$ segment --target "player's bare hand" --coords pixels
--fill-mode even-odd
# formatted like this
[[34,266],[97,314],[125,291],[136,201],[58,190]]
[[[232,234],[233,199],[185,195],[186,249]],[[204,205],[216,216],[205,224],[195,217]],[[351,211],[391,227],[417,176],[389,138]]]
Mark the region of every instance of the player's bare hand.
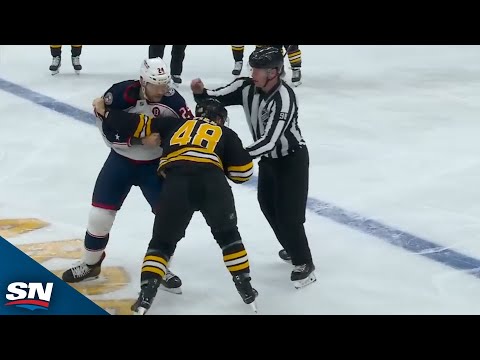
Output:
[[191,85],[192,92],[195,94],[202,94],[204,90],[204,85],[201,79],[197,78],[197,79],[192,80]]
[[105,113],[105,103],[103,98],[101,97],[93,100],[92,106],[94,107],[95,112],[103,116]]
[[153,147],[159,147],[161,143],[160,136],[158,133],[154,133],[150,135],[143,138],[142,137],[142,142],[144,146]]

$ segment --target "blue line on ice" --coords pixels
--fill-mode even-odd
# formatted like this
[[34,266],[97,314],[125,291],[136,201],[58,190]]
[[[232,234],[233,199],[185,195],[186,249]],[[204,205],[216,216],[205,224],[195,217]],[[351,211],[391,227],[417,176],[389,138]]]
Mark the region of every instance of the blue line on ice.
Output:
[[[355,213],[346,210],[329,203],[313,198],[309,197],[307,207],[311,211],[316,214],[361,232],[381,239],[391,244],[402,248],[408,251],[428,258],[455,269],[465,271],[480,279],[480,260],[459,253],[427,240],[406,232],[389,226]],[[0,89],[7,92],[64,115],[68,116],[85,123],[94,125],[95,122],[93,113],[85,111],[24,87],[0,78]],[[247,185],[252,187],[256,187],[258,178],[254,177]]]

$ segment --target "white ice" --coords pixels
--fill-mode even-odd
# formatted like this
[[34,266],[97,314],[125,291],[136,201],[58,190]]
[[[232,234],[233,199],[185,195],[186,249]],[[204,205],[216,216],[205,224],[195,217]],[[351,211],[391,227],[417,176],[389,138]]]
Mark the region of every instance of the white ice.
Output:
[[[303,53],[303,84],[295,89],[300,103],[300,125],[309,147],[311,159],[310,196],[358,213],[480,260],[480,141],[480,46],[301,46]],[[280,248],[258,206],[254,188],[234,185],[240,230],[250,256],[253,283],[260,293],[258,300],[259,314],[480,314],[480,279],[389,244],[383,240],[361,233],[308,211],[306,227],[317,269],[317,282],[301,290],[295,290],[288,279],[292,267],[280,261],[276,253]],[[95,178],[109,152],[96,128],[0,90],[0,218],[37,217],[52,223],[51,227],[10,240],[15,244],[83,237]],[[69,62],[69,46],[64,46],[64,62],[59,75],[52,77],[48,69],[50,57],[48,46],[1,46],[0,51],[0,77],[90,112],[92,99],[100,95],[114,82],[137,78],[140,61],[147,55],[147,46],[84,46],[82,57],[83,72],[79,77],[74,74]],[[179,244],[172,268],[184,282],[182,296],[160,292],[149,314],[251,314],[250,308],[241,301],[223,264],[220,252],[201,216],[195,215],[184,239]],[[131,284],[113,295],[118,298],[135,298],[138,292],[140,267],[151,232],[153,217],[139,190],[134,187],[117,217],[108,247],[105,266],[124,266],[131,276]],[[182,85],[179,90],[193,108],[189,85],[191,79],[201,77],[209,88],[230,82],[233,61],[229,45],[205,46],[187,46]],[[241,107],[230,108],[231,126],[247,145],[251,140]],[[247,57],[254,46],[246,46]],[[168,46],[165,59],[170,59]]]

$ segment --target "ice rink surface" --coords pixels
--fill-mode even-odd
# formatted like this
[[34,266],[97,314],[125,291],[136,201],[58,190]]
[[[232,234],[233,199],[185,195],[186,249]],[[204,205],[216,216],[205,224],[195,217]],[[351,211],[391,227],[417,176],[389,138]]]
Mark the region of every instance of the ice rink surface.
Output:
[[[289,281],[291,267],[280,260],[277,253],[280,248],[258,206],[254,179],[250,185],[232,185],[236,199],[240,230],[250,257],[252,282],[259,292],[258,305],[260,314],[480,314],[480,281],[477,270],[480,266],[480,140],[480,46],[301,46],[303,54],[303,84],[295,89],[300,105],[299,124],[310,151],[310,198],[306,226],[317,270],[317,283],[296,291]],[[37,218],[50,223],[47,227],[8,239],[16,245],[83,238],[94,182],[109,152],[93,122],[90,103],[117,81],[137,78],[141,62],[148,52],[148,46],[84,46],[81,59],[84,70],[78,77],[71,67],[69,45],[64,46],[61,73],[52,77],[49,72],[50,56],[48,46],[14,46],[0,45],[0,219]],[[223,263],[220,250],[200,214],[195,214],[184,240],[179,243],[171,269],[183,279],[183,295],[160,292],[149,314],[251,314],[251,309],[242,302]],[[129,283],[114,292],[92,295],[92,299],[131,299],[137,296],[141,263],[151,234],[153,215],[138,188],[133,188],[117,218],[111,234],[104,266],[121,267],[129,274]],[[232,80],[233,59],[229,45],[187,46],[182,85],[178,88],[192,109],[194,104],[189,85],[192,78],[201,77],[208,88],[220,86]],[[252,142],[241,107],[231,107],[230,124],[246,144]],[[66,268],[75,260],[62,258],[62,253],[43,265],[53,270]],[[246,46],[246,57],[253,50],[254,46]],[[165,61],[171,60],[167,46]],[[290,69],[285,80],[290,81]]]

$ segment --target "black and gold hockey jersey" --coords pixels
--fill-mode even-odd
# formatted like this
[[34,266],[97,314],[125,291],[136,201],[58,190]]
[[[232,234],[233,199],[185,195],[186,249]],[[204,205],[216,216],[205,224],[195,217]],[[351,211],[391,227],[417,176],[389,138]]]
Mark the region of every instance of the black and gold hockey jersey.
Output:
[[147,136],[153,133],[159,133],[163,150],[163,155],[160,161],[158,172],[162,173],[171,167],[184,166],[200,166],[216,168],[224,172],[229,179],[236,183],[242,183],[248,181],[253,173],[253,162],[251,157],[244,147],[241,140],[233,130],[227,127],[218,125],[205,118],[181,119],[171,117],[157,118],[141,114],[127,113],[120,110],[112,109],[106,113],[102,120],[108,124],[134,137]]

